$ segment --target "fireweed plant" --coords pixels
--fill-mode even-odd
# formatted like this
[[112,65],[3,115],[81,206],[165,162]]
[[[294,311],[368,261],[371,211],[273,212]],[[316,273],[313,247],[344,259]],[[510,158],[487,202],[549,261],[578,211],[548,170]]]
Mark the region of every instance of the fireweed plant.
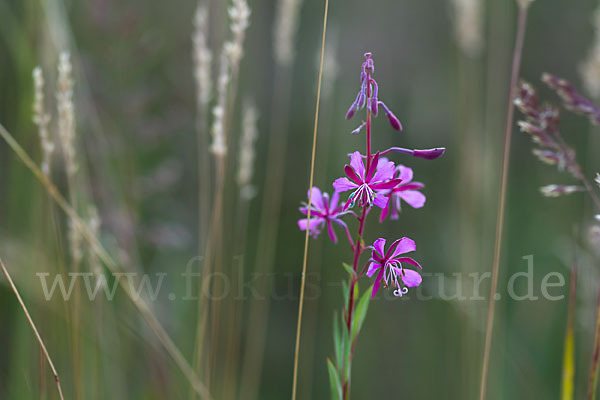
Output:
[[[357,151],[350,154],[350,163],[343,168],[347,176],[336,179],[333,183],[333,193],[329,195],[316,187],[312,187],[311,217],[300,219],[297,224],[302,231],[308,229],[312,237],[317,237],[323,230],[327,230],[328,236],[336,244],[338,240],[336,230],[341,231],[347,239],[352,253],[352,265],[342,263],[349,276],[343,286],[344,307],[340,322],[334,313],[333,335],[335,354],[333,360],[327,360],[333,399],[349,399],[350,391],[351,365],[358,335],[366,315],[370,299],[375,296],[381,286],[392,289],[395,296],[401,296],[407,293],[410,287],[418,287],[423,279],[418,271],[422,268],[417,261],[404,255],[416,251],[415,242],[405,236],[386,245],[386,239],[378,237],[370,247],[365,245],[363,234],[367,218],[374,205],[382,210],[378,221],[383,222],[389,215],[391,219],[397,219],[403,202],[414,208],[424,207],[426,198],[419,190],[425,186],[421,183],[413,181],[413,169],[397,164],[382,156],[391,153],[398,153],[426,159],[436,159],[444,153],[444,147],[423,150],[392,147],[384,151],[373,153],[371,145],[372,129],[372,118],[378,116],[382,110],[392,128],[398,131],[403,130],[400,121],[378,97],[378,83],[373,79],[374,63],[371,53],[366,53],[361,68],[360,81],[361,87],[345,118],[350,119],[360,110],[366,110],[366,119],[351,134],[366,132],[366,147],[364,155]],[[358,281],[365,275],[374,279],[372,287],[359,294]],[[356,219],[358,223],[357,232],[353,235],[344,219]],[[308,215],[308,205],[304,204],[299,208],[303,214]],[[346,200],[340,200],[340,193],[351,192]],[[366,251],[371,257],[361,263],[361,257]]]

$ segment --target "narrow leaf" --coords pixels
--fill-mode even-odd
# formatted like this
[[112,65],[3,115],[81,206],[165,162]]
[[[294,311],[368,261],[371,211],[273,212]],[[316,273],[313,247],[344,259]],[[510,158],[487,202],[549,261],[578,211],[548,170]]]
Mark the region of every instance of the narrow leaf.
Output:
[[372,285],[364,292],[358,303],[352,323],[352,335],[354,341],[359,333],[362,326],[367,313],[369,304],[371,297]]
[[575,350],[574,327],[574,319],[576,296],[576,290],[577,272],[576,265],[574,265],[571,270],[570,279],[569,302],[567,321],[567,326],[564,343],[563,364],[562,374],[561,395],[561,400],[574,400],[574,386],[575,364]]
[[343,394],[341,382],[337,371],[331,360],[327,357],[327,362],[329,374],[330,381],[331,395],[332,400],[342,400],[342,396]]
[[345,382],[348,381],[350,376],[350,359],[352,344],[350,336],[348,330],[345,325],[342,327],[343,353],[343,364],[339,367],[343,372]]
[[343,266],[345,270],[349,273],[351,277],[356,277],[356,273],[353,268],[353,267],[346,263],[343,263]]
[[335,361],[338,366],[342,364],[343,350],[343,344],[340,332],[337,312],[334,311],[333,324],[334,346],[335,357]]
[[342,287],[343,295],[344,303],[343,301],[344,306],[347,306],[349,299],[350,289],[347,281],[342,281]]

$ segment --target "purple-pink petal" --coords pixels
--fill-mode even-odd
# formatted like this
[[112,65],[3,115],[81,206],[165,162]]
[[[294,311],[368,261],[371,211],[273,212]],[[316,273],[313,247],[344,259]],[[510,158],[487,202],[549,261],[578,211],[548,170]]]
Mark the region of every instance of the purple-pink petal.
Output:
[[414,208],[419,208],[423,207],[426,201],[426,196],[420,192],[415,190],[409,190],[405,191],[402,191],[395,194],[401,198]]
[[381,266],[382,265],[372,262],[369,266],[369,267],[366,274],[369,278],[373,276],[373,275]]
[[[318,229],[319,225],[323,220],[320,218],[311,218],[310,220],[309,227],[309,231],[313,231]],[[298,220],[298,225],[300,230],[306,230],[307,223],[307,219],[305,218],[303,219]]]
[[[310,200],[312,204],[311,208],[319,210],[325,210],[325,207],[323,203],[323,197],[321,192],[319,188],[315,187],[312,187],[311,191],[308,192],[307,196]],[[312,198],[310,194],[310,193],[312,192]]]
[[416,244],[412,239],[405,237],[397,240],[389,247],[391,248],[387,251],[392,254],[390,255],[386,254],[386,258],[391,259],[401,254],[411,252],[416,250]]
[[337,243],[337,238],[333,229],[333,227],[330,219],[327,220],[327,224],[328,232],[329,236],[333,242],[333,243]]
[[337,207],[339,202],[339,192],[335,190],[330,200],[330,203],[329,208],[331,213],[332,211],[332,214]]
[[355,183],[354,183],[347,178],[346,177],[343,177],[336,179],[333,184],[333,188],[334,188],[336,192],[343,192],[355,189],[359,186]]
[[350,165],[345,165],[344,170],[346,173],[349,179],[354,182],[358,185],[362,184],[362,179],[358,176],[356,174],[352,167],[348,166]]
[[410,182],[413,178],[413,170],[410,168],[403,165],[398,165],[397,169],[399,173],[399,178],[405,183],[406,183]]
[[371,181],[374,182],[379,182],[391,179],[394,177],[395,167],[394,163],[391,160],[386,163],[379,162],[376,173],[374,175]]
[[373,204],[378,207],[383,209],[387,204],[388,203],[387,198],[386,196],[380,193],[376,193],[375,197],[373,201]]
[[[389,212],[390,206],[392,202],[391,199],[392,196],[386,196],[386,204],[382,209],[379,220],[381,222],[383,222],[387,216]],[[378,193],[377,196],[380,196],[380,193]]]
[[396,261],[402,262],[400,263],[404,262],[412,265],[420,269],[422,269],[421,265],[416,261],[413,259],[409,257],[401,257],[396,259],[398,260]]
[[397,188],[396,187],[396,191],[416,190],[424,188],[424,184],[420,182],[412,182],[405,184],[403,180],[403,184]]
[[365,167],[360,152],[356,151],[350,155],[351,158],[350,165],[359,177],[364,179],[365,175]]
[[385,249],[386,239],[382,238],[378,238],[373,244],[373,247],[380,257],[384,257],[385,253]]
[[384,271],[384,268],[381,268],[375,280],[372,291],[372,296],[370,297],[374,298],[376,294],[380,287]]
[[373,157],[368,167],[367,173],[365,179],[366,182],[373,182],[373,177],[375,172],[378,168],[380,154],[377,152]]
[[394,189],[397,185],[401,183],[401,179],[391,179],[391,180],[383,182],[372,184],[369,186],[374,190]]
[[401,278],[404,284],[408,287],[416,287],[420,285],[422,281],[422,278],[420,274],[416,271],[408,269],[403,269],[402,273],[401,274]]

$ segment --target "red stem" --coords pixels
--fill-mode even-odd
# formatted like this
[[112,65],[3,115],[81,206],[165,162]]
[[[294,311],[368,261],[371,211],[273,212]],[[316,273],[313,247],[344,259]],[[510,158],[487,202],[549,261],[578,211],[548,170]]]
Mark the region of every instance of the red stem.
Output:
[[[353,269],[355,273],[351,280],[348,299],[346,319],[346,326],[349,339],[351,336],[351,329],[354,310],[354,291],[358,278],[358,268],[359,262],[363,249],[362,240],[366,218],[368,212],[369,204],[364,204],[362,213],[359,219],[359,223],[358,234],[356,239],[356,243],[353,247]],[[372,118],[370,110],[371,84],[368,83],[366,96],[367,110],[366,133],[366,145],[367,151],[366,174],[369,174],[372,159],[371,148],[371,130]],[[343,395],[344,400],[349,399],[350,385],[350,375],[346,380],[344,370]],[[351,363],[353,357],[356,338],[353,338],[351,351],[350,355],[349,364]],[[366,81],[370,82],[370,69],[366,67]],[[345,368],[350,368],[350,365],[344,365]]]

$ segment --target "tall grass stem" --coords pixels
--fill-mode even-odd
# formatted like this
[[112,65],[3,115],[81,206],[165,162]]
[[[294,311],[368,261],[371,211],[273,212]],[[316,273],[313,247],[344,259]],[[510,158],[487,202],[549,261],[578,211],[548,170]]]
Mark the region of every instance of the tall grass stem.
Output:
[[492,268],[492,275],[487,318],[484,350],[480,389],[480,400],[484,400],[486,396],[487,382],[491,344],[493,333],[495,309],[495,294],[497,289],[500,257],[501,251],[506,195],[508,176],[512,131],[514,116],[514,108],[512,102],[513,93],[518,81],[522,56],[523,46],[527,22],[528,3],[519,3],[519,8],[516,37],[513,55],[510,85],[509,89],[504,142],[500,188],[498,199],[498,208]]
[[[314,178],[314,170],[318,127],[319,111],[322,81],[323,65],[325,49],[326,32],[329,0],[325,0],[325,4],[323,20],[323,28],[320,60],[315,111],[311,160],[310,176],[309,181],[309,193],[307,217],[307,225],[310,220],[311,212],[312,189]],[[308,252],[309,238],[310,229],[306,229],[302,270],[300,296],[298,310],[298,314],[295,346],[292,391],[292,400],[296,400],[297,388],[298,367],[299,353],[301,334],[302,317],[306,276]]]
[[0,267],[2,270],[2,272],[8,282],[24,313],[27,319],[30,326],[33,331],[45,357],[53,373],[60,399],[64,400],[64,398],[58,373],[50,356],[45,345],[43,340],[36,327],[36,326],[31,317],[26,306],[23,301],[6,267],[2,260],[0,258]]

